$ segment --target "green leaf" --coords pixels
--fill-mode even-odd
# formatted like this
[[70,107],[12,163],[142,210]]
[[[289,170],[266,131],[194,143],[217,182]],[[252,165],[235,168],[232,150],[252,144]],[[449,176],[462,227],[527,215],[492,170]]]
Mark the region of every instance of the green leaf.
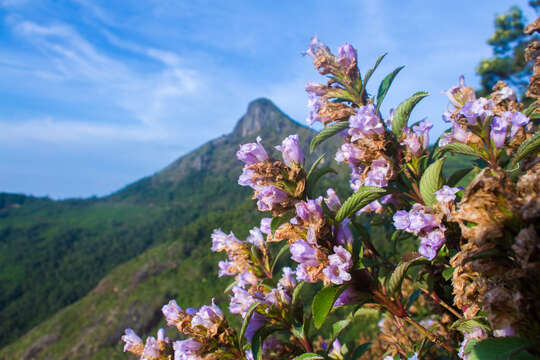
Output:
[[409,98],[401,103],[396,109],[393,116],[392,125],[392,131],[396,138],[399,138],[403,130],[407,125],[410,115],[413,109],[418,103],[421,100],[429,94],[427,92],[422,91],[414,94]]
[[320,329],[333,307],[333,305],[340,294],[345,290],[347,286],[341,285],[340,286],[334,285],[330,285],[320,290],[315,296],[313,300],[312,307],[312,312],[313,316],[314,324],[317,329]]
[[458,170],[457,170],[450,176],[447,182],[447,185],[452,187],[457,185],[466,175],[474,169],[474,167],[470,167]]
[[238,282],[239,281],[235,281],[231,282],[225,289],[224,292],[225,294],[231,290]]
[[487,360],[485,359],[494,360],[532,360],[536,358],[528,353],[524,348],[531,345],[527,340],[515,337],[505,337],[503,338],[490,338],[477,343],[472,349],[467,358],[469,360]]
[[240,332],[238,336],[238,340],[239,344],[243,344],[245,333],[252,316],[256,309],[260,304],[260,302],[255,302],[249,307],[242,324]]
[[437,202],[435,192],[439,190],[443,185],[442,170],[445,158],[436,161],[429,166],[425,171],[420,180],[419,187],[421,196],[427,206],[433,206]]
[[352,318],[346,318],[348,319],[338,321],[333,324],[332,325],[332,335],[330,341],[328,341],[329,347],[328,345],[326,353],[328,354],[331,349],[332,346],[331,346],[341,333],[351,324],[352,320]]
[[450,329],[455,329],[462,332],[468,332],[466,333],[472,332],[474,328],[481,328],[485,330],[490,331],[491,329],[488,323],[485,319],[481,318],[474,318],[470,319],[460,319],[456,321],[451,325]]
[[310,178],[307,182],[308,197],[311,196],[314,187],[320,178],[325,175],[329,173],[337,174],[337,171],[332,168],[328,167],[324,167],[326,168],[319,169],[314,171],[314,172]]
[[283,246],[276,255],[272,264],[271,268],[271,272],[273,273],[278,261],[283,254],[284,254],[289,250],[290,246],[290,244],[287,244]]
[[348,121],[341,121],[330,125],[320,131],[312,140],[310,146],[310,153],[313,153],[316,147],[324,141],[349,127]]
[[530,117],[534,112],[540,105],[535,101],[524,110],[523,113],[525,116]]
[[353,355],[351,359],[356,360],[360,358],[369,348],[371,345],[370,341],[366,343],[362,344],[355,349],[353,353]]
[[530,154],[540,149],[540,132],[537,132],[521,145],[514,156],[511,163],[512,167],[518,162]]
[[387,94],[391,85],[397,74],[405,67],[403,66],[397,68],[385,77],[382,81],[379,86],[377,97],[377,104],[376,108],[378,113],[383,100]]
[[352,195],[346,200],[338,211],[335,218],[336,222],[340,223],[346,218],[350,217],[359,210],[371,202],[378,199],[384,195],[385,195],[386,191],[384,188],[366,186],[360,188],[357,192]]
[[295,360],[299,360],[316,359],[323,359],[325,358],[315,353],[305,353],[297,357],[295,357]]
[[404,262],[399,264],[395,269],[387,283],[386,288],[388,293],[393,294],[399,289],[408,269],[412,266],[429,263],[427,259],[421,256],[417,258],[406,262]]
[[319,164],[323,159],[326,154],[324,153],[325,154],[320,155],[315,161],[312,165],[306,176],[306,182],[309,181],[310,178],[313,172],[317,167]]
[[293,309],[294,310],[299,299],[299,296],[302,289],[306,282],[302,281],[298,283],[297,284],[292,295],[291,305],[291,309]]
[[474,156],[486,160],[485,156],[475,150],[471,147],[465,144],[455,142],[457,143],[452,143],[442,147],[439,147],[436,151],[434,157],[438,157],[446,152],[448,152],[460,154]]
[[362,87],[360,92],[362,97],[363,97],[366,89],[367,84],[374,72],[380,64],[385,56],[388,54],[384,53],[377,59],[373,67],[367,71],[363,81]]
[[442,271],[442,275],[445,280],[448,281],[453,277],[454,268],[453,267],[449,267]]

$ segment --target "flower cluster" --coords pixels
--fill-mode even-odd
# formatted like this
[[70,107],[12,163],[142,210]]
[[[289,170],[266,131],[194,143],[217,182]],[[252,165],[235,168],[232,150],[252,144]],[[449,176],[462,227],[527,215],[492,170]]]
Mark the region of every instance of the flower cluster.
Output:
[[275,215],[282,214],[292,207],[296,198],[301,198],[305,189],[305,175],[302,169],[304,158],[303,152],[298,143],[298,135],[291,135],[283,140],[281,146],[275,148],[282,152],[283,162],[271,158],[261,143],[261,138],[257,137],[257,142],[242,145],[236,155],[245,165],[238,181],[238,185],[251,187],[255,192],[254,196],[257,200],[257,206],[260,211],[272,211]]

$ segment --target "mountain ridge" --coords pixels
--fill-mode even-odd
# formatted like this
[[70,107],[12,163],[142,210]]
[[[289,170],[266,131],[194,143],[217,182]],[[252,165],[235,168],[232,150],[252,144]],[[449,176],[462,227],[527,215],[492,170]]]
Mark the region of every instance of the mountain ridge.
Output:
[[[18,199],[22,206],[7,208],[0,216],[0,347],[16,339],[64,307],[84,297],[108,273],[117,266],[138,256],[154,246],[176,241],[191,243],[188,254],[199,246],[185,239],[192,238],[207,241],[209,226],[220,227],[219,222],[228,221],[220,216],[225,213],[230,214],[238,208],[243,209],[248,215],[238,213],[234,219],[245,217],[243,223],[254,223],[258,215],[252,211],[254,204],[249,198],[251,190],[236,185],[242,165],[234,156],[240,144],[255,141],[256,136],[262,136],[264,145],[272,155],[279,157],[274,147],[287,135],[298,133],[305,150],[315,132],[289,118],[268,99],[257,99],[250,103],[246,112],[236,123],[232,132],[205,143],[154,174],[130,184],[107,197],[59,201],[47,200]],[[338,140],[333,139],[312,155],[312,160],[333,145],[334,149]],[[192,234],[181,236],[178,229],[191,228]],[[0,194],[0,205],[11,195]],[[205,257],[210,250],[206,249],[200,253]]]

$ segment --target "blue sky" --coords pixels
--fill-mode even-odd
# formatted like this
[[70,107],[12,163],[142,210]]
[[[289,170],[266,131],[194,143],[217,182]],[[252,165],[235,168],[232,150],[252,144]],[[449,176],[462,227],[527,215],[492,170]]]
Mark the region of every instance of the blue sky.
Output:
[[[464,74],[469,84],[478,85],[474,70],[480,59],[490,55],[491,50],[486,41],[493,31],[493,18],[514,4],[526,9],[526,0],[505,1],[489,0],[420,1],[416,0],[287,1],[111,0],[0,0],[0,179],[0,191],[15,192],[58,198],[106,195],[140,178],[158,171],[178,157],[208,140],[230,132],[250,101],[259,97],[268,97],[293,118],[303,122],[307,114],[304,83],[321,79],[312,68],[310,59],[300,56],[314,33],[334,50],[340,43],[351,42],[358,50],[360,67],[364,73],[382,52],[390,52],[371,82],[374,87],[384,75],[400,65],[407,65],[396,80],[383,106],[384,113],[418,90],[428,90],[431,95],[416,108],[413,116],[418,119],[426,117],[436,124],[435,133],[441,133],[440,115],[448,103],[440,91],[455,84],[459,75]],[[533,21],[535,15],[527,9],[527,18]]]

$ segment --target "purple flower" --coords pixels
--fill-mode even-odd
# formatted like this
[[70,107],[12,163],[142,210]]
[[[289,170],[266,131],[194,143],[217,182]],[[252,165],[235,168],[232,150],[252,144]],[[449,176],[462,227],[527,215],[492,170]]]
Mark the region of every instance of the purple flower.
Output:
[[439,248],[441,247],[445,240],[444,233],[440,230],[435,230],[430,232],[427,236],[420,238],[420,242],[419,253],[424,256],[429,260],[433,260],[435,257]]
[[235,286],[232,288],[233,296],[231,299],[229,309],[230,313],[235,314],[241,314],[242,317],[245,317],[245,315],[250,306],[256,301],[250,293],[244,289],[238,286]]
[[322,122],[326,119],[325,118],[318,115],[318,113],[320,109],[323,105],[323,103],[319,97],[316,97],[310,96],[307,105],[310,110],[309,113],[308,117],[306,119],[307,123],[311,126],[312,125],[316,122]]
[[290,267],[284,267],[282,276],[278,283],[278,287],[281,287],[286,290],[290,291],[295,287],[297,283],[295,273]]
[[407,231],[417,234],[419,232],[423,230],[427,231],[433,228],[439,226],[435,219],[433,215],[424,213],[420,211],[414,210],[409,213],[409,221],[410,223]]
[[338,62],[344,69],[348,68],[351,64],[357,60],[357,52],[355,48],[351,45],[348,43],[341,45],[338,48]]
[[447,109],[443,112],[442,119],[443,121],[448,123],[452,121],[452,111],[451,111]]
[[494,330],[493,335],[496,337],[513,337],[517,335],[514,329],[510,326],[503,329]]
[[468,344],[472,339],[481,340],[487,338],[487,335],[483,329],[479,328],[473,328],[473,331],[464,334],[464,340],[462,341],[458,355],[460,359],[467,359],[469,352],[465,352],[465,348],[466,349]]
[[301,239],[292,244],[289,249],[292,256],[290,257],[296,262],[311,266],[316,266],[321,263],[317,257],[317,250],[304,240]]
[[407,230],[410,224],[409,216],[409,212],[408,212],[404,210],[398,210],[393,216],[394,227],[399,230]]
[[392,126],[393,118],[395,111],[396,110],[392,108],[389,112],[389,116],[384,120],[384,124],[388,127],[391,128]]
[[523,114],[519,112],[514,112],[511,117],[511,121],[510,138],[513,139],[517,133],[521,128],[529,123],[529,118],[527,117]]
[[170,300],[168,304],[164,305],[161,310],[167,322],[167,325],[172,326],[176,326],[180,313],[182,313],[183,312],[180,306],[178,306],[177,302],[174,300]]
[[335,253],[329,256],[330,264],[323,269],[323,273],[329,281],[335,284],[342,284],[347,281],[351,281],[351,276],[348,271],[352,264],[351,258],[351,254],[341,246],[335,246],[334,249]]
[[213,298],[210,306],[206,305],[202,306],[193,318],[191,323],[192,327],[198,326],[202,326],[208,329],[212,328],[214,325],[219,324],[223,321],[224,317],[223,313],[219,307],[215,303]]
[[162,328],[160,328],[157,333],[157,341],[159,342],[163,342],[167,343],[171,340],[165,336],[165,330]]
[[475,101],[475,96],[474,91],[468,91],[465,82],[463,74],[459,79],[459,84],[445,91],[443,91],[447,96],[449,100],[456,108],[460,108],[468,101]]
[[359,295],[353,288],[349,287],[340,294],[336,300],[333,306],[334,307],[342,306],[351,304],[359,300]]
[[258,200],[257,204],[259,211],[271,211],[274,204],[278,204],[287,200],[288,196],[285,192],[272,185],[268,185],[261,188],[256,195]]
[[329,260],[330,264],[335,264],[339,266],[346,268],[344,269],[348,269],[352,266],[351,253],[341,246],[334,246],[333,251],[334,249],[334,254],[329,256]]
[[335,191],[331,188],[330,188],[328,189],[327,190],[327,196],[328,197],[324,198],[324,201],[330,210],[335,211],[336,211],[341,207],[341,203],[339,198]]
[[307,270],[305,266],[307,266],[304,264],[299,264],[296,270],[296,277],[298,281],[303,281],[311,283],[317,282],[316,281]]
[[341,162],[345,161],[351,164],[358,164],[363,153],[363,151],[359,149],[352,144],[348,143],[344,143],[337,152],[335,158],[336,162]]
[[270,291],[270,292],[266,294],[264,300],[266,304],[270,306],[271,305],[278,307],[280,306],[280,304],[290,305],[291,301],[291,297],[286,293],[285,289],[281,288],[275,288]]
[[473,101],[467,101],[459,113],[466,117],[468,123],[472,125],[476,125],[478,117],[482,122],[488,117],[493,115],[492,109],[494,105],[493,101],[485,98],[480,98]]
[[258,188],[257,187],[257,184],[252,180],[255,175],[254,171],[250,169],[247,169],[247,167],[243,167],[242,172],[243,173],[239,176],[238,183],[241,186],[249,186],[254,189]]
[[284,139],[281,146],[277,146],[275,147],[277,150],[282,152],[283,159],[286,165],[290,167],[294,164],[299,165],[304,162],[304,156],[301,148],[298,143],[298,135],[297,134],[291,135]]
[[160,352],[159,345],[157,341],[154,337],[148,337],[145,344],[143,352],[141,356],[141,359],[148,360],[156,360],[160,358]]
[[385,129],[380,119],[376,113],[376,110],[373,104],[370,104],[365,106],[360,106],[357,110],[356,114],[352,115],[349,119],[349,135],[351,135],[351,141],[355,141],[359,139],[375,133],[380,134],[384,133]]
[[240,146],[240,150],[236,154],[238,159],[248,165],[250,165],[265,161],[269,158],[267,153],[261,143],[261,138],[257,136],[257,143],[252,143],[244,144]]
[[370,202],[369,204],[360,209],[357,213],[357,215],[363,213],[369,213],[374,212],[376,213],[382,209],[382,207],[381,203],[377,200]]
[[194,360],[198,359],[197,352],[202,348],[202,344],[195,340],[190,338],[186,340],[181,340],[173,342],[174,356],[174,360]]
[[350,186],[355,192],[359,190],[359,189],[363,184],[362,174],[365,170],[363,166],[351,166],[352,169],[351,174]]
[[239,244],[242,242],[236,238],[232,232],[228,235],[219,229],[215,229],[211,236],[212,241],[212,245],[211,250],[215,252],[218,252],[229,249],[234,243]]
[[307,55],[313,58],[314,60],[317,56],[317,52],[319,52],[319,50],[327,50],[327,46],[324,43],[320,42],[317,36],[313,36],[311,39],[310,44],[308,48],[303,54],[304,56]]
[[423,145],[422,145],[424,149],[428,147],[429,143],[429,131],[433,126],[432,122],[422,121],[417,125],[413,126],[413,131],[415,132],[423,138]]
[[352,244],[354,240],[353,235],[349,227],[350,219],[346,219],[337,227],[336,234],[336,243],[340,245],[348,246],[352,245]]
[[308,82],[305,87],[305,91],[307,92],[310,97],[323,96],[326,92],[326,86],[323,85],[315,82]]
[[250,320],[246,329],[245,335],[249,342],[251,342],[255,332],[264,326],[268,320],[267,318],[260,314],[254,311],[253,315]]
[[323,212],[321,207],[316,200],[311,199],[307,201],[301,201],[295,204],[296,212],[297,216],[303,221],[307,223],[314,223],[323,217]]
[[263,246],[264,242],[264,238],[260,229],[256,227],[255,227],[249,231],[250,235],[247,237],[246,242],[250,243],[260,248]]
[[364,183],[367,186],[384,187],[388,185],[388,181],[391,173],[391,166],[382,156],[380,158],[372,162],[371,167],[368,173],[367,172],[367,177]]
[[218,262],[218,269],[219,267],[218,273],[218,277],[227,276],[233,276],[237,274],[235,270],[235,263],[233,262],[228,261],[224,260],[222,260]]
[[461,143],[465,143],[466,145],[469,136],[469,132],[461,127],[458,123],[454,123],[452,130],[452,138]]
[[136,353],[141,350],[143,349],[143,345],[142,340],[132,329],[128,328],[129,329],[125,329],[125,335],[121,336],[121,340],[125,342],[124,348],[123,350],[124,352],[128,351]]
[[260,228],[261,232],[268,235],[271,233],[271,224],[272,218],[263,218],[262,220],[261,218]]
[[490,136],[496,148],[499,148],[503,146],[506,140],[508,123],[507,118],[511,116],[511,112],[507,111],[508,112],[503,113],[501,117],[496,117],[498,116],[493,117],[491,124]]
[[401,142],[401,144],[406,146],[409,151],[413,156],[417,157],[421,154],[423,149],[421,144],[420,143],[420,137],[415,133],[411,131],[407,128],[408,127],[404,128],[405,137]]
[[453,202],[456,198],[455,194],[461,190],[459,188],[451,187],[447,186],[449,185],[444,185],[441,189],[435,192],[437,201],[442,202]]
[[253,285],[257,284],[258,280],[258,278],[248,269],[246,269],[243,273],[239,274],[236,279],[237,281],[238,286],[243,287],[244,287],[249,284],[249,285]]

